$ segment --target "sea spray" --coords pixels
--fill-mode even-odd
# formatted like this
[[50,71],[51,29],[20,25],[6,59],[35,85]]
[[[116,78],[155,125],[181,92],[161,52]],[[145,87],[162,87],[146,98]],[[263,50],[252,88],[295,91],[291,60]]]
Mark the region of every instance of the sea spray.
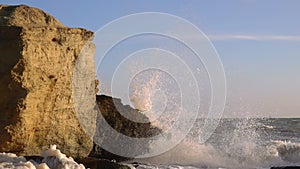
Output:
[[261,154],[259,152],[260,148],[259,134],[257,130],[256,131],[256,127],[260,125],[255,119],[249,119],[247,118],[243,119],[239,119],[241,120],[231,119],[235,121],[236,122],[230,122],[236,125],[232,129],[228,128],[228,131],[224,130],[223,128],[223,131],[225,131],[223,141],[221,145],[222,146],[221,151],[223,151],[227,154],[229,158],[235,161],[241,165],[242,166],[253,166],[254,164],[258,164],[261,158]]
[[150,70],[145,71],[138,75],[131,81],[130,90],[130,100],[133,106],[138,109],[148,117],[150,122],[154,125],[161,128],[161,129],[166,130],[170,128],[178,116],[181,112],[179,107],[180,103],[180,92],[179,88],[174,80],[166,73],[159,70]]
[[147,79],[141,78],[136,78],[136,80],[132,82],[131,102],[132,102],[134,107],[145,113],[150,119],[151,121],[155,120],[152,118],[155,118],[152,112],[156,112],[151,110],[153,110],[153,101],[155,98],[155,93],[153,93],[157,90],[159,90],[159,84],[158,84],[160,80],[160,72],[154,72],[151,76],[148,82],[142,82]]

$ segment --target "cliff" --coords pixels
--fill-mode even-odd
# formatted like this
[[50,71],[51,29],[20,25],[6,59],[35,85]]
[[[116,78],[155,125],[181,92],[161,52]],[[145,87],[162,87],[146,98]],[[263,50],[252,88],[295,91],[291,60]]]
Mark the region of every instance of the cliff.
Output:
[[[21,155],[39,155],[40,152],[48,148],[50,144],[56,144],[65,154],[75,157],[83,157],[88,155],[93,146],[92,139],[86,134],[85,129],[80,123],[77,117],[76,104],[73,98],[79,95],[83,95],[88,102],[81,103],[82,109],[80,110],[92,114],[85,114],[86,117],[94,117],[93,112],[95,96],[95,77],[93,55],[96,46],[89,42],[93,36],[93,32],[83,29],[66,27],[50,15],[38,9],[29,7],[24,5],[14,6],[8,6],[0,5],[0,91],[1,95],[0,100],[0,151],[11,152]],[[74,81],[74,72],[78,73],[78,64],[81,72],[86,76],[77,76],[75,81],[81,83],[76,83],[76,96],[73,95]],[[80,55],[81,50],[85,44],[88,44],[84,55]],[[90,121],[89,125],[94,126],[96,121]]]

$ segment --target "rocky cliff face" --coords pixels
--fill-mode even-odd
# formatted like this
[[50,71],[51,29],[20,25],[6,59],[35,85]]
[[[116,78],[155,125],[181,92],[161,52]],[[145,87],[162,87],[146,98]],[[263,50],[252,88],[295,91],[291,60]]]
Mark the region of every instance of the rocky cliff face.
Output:
[[[92,139],[86,133],[79,121],[74,98],[82,94],[88,102],[83,101],[81,111],[89,113],[93,113],[94,104],[95,96],[95,77],[93,55],[95,48],[94,44],[88,43],[85,54],[79,57],[82,48],[93,36],[93,32],[82,29],[65,27],[58,21],[48,14],[38,9],[22,5],[20,6],[6,6],[0,5],[0,91],[1,95],[0,100],[0,151],[13,152],[20,155],[37,155],[43,150],[48,148],[50,144],[55,144],[65,153],[74,157],[80,157],[88,155],[92,147]],[[86,76],[77,76],[76,81],[81,83],[74,83],[74,72],[78,71],[77,64],[81,68],[80,72]],[[74,84],[76,85],[76,96],[73,95]],[[90,121],[89,126],[95,125],[95,121]],[[94,117],[94,115],[85,114],[85,116]]]

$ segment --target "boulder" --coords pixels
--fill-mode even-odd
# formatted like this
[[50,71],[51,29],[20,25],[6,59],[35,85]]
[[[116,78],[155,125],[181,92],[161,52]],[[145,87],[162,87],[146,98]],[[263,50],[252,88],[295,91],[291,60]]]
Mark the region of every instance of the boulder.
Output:
[[[0,5],[0,91],[1,95],[0,100],[0,152],[11,152],[20,155],[39,155],[40,152],[47,149],[51,144],[55,144],[65,153],[69,156],[76,157],[84,157],[88,155],[93,146],[92,136],[86,133],[88,128],[88,133],[92,133],[96,122],[92,120],[95,119],[94,109],[95,105],[95,72],[93,55],[95,50],[95,45],[90,41],[93,37],[93,32],[84,29],[76,28],[69,28],[64,26],[52,16],[38,9],[23,5],[13,6]],[[82,120],[82,117],[89,122],[82,125],[78,119],[78,115]],[[74,98],[83,97],[86,101],[80,103]],[[80,111],[86,114],[78,114],[77,107],[80,107]],[[85,52],[80,54],[84,46]]]

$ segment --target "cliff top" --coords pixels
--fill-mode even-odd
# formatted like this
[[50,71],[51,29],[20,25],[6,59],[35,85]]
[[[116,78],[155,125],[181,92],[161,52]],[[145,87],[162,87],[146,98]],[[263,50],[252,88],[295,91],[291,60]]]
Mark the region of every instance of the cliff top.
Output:
[[31,27],[45,27],[43,26],[52,27],[64,27],[64,25],[59,21],[49,14],[39,9],[31,7],[24,5],[14,5],[16,6],[2,5],[0,3],[0,26],[10,26]]

